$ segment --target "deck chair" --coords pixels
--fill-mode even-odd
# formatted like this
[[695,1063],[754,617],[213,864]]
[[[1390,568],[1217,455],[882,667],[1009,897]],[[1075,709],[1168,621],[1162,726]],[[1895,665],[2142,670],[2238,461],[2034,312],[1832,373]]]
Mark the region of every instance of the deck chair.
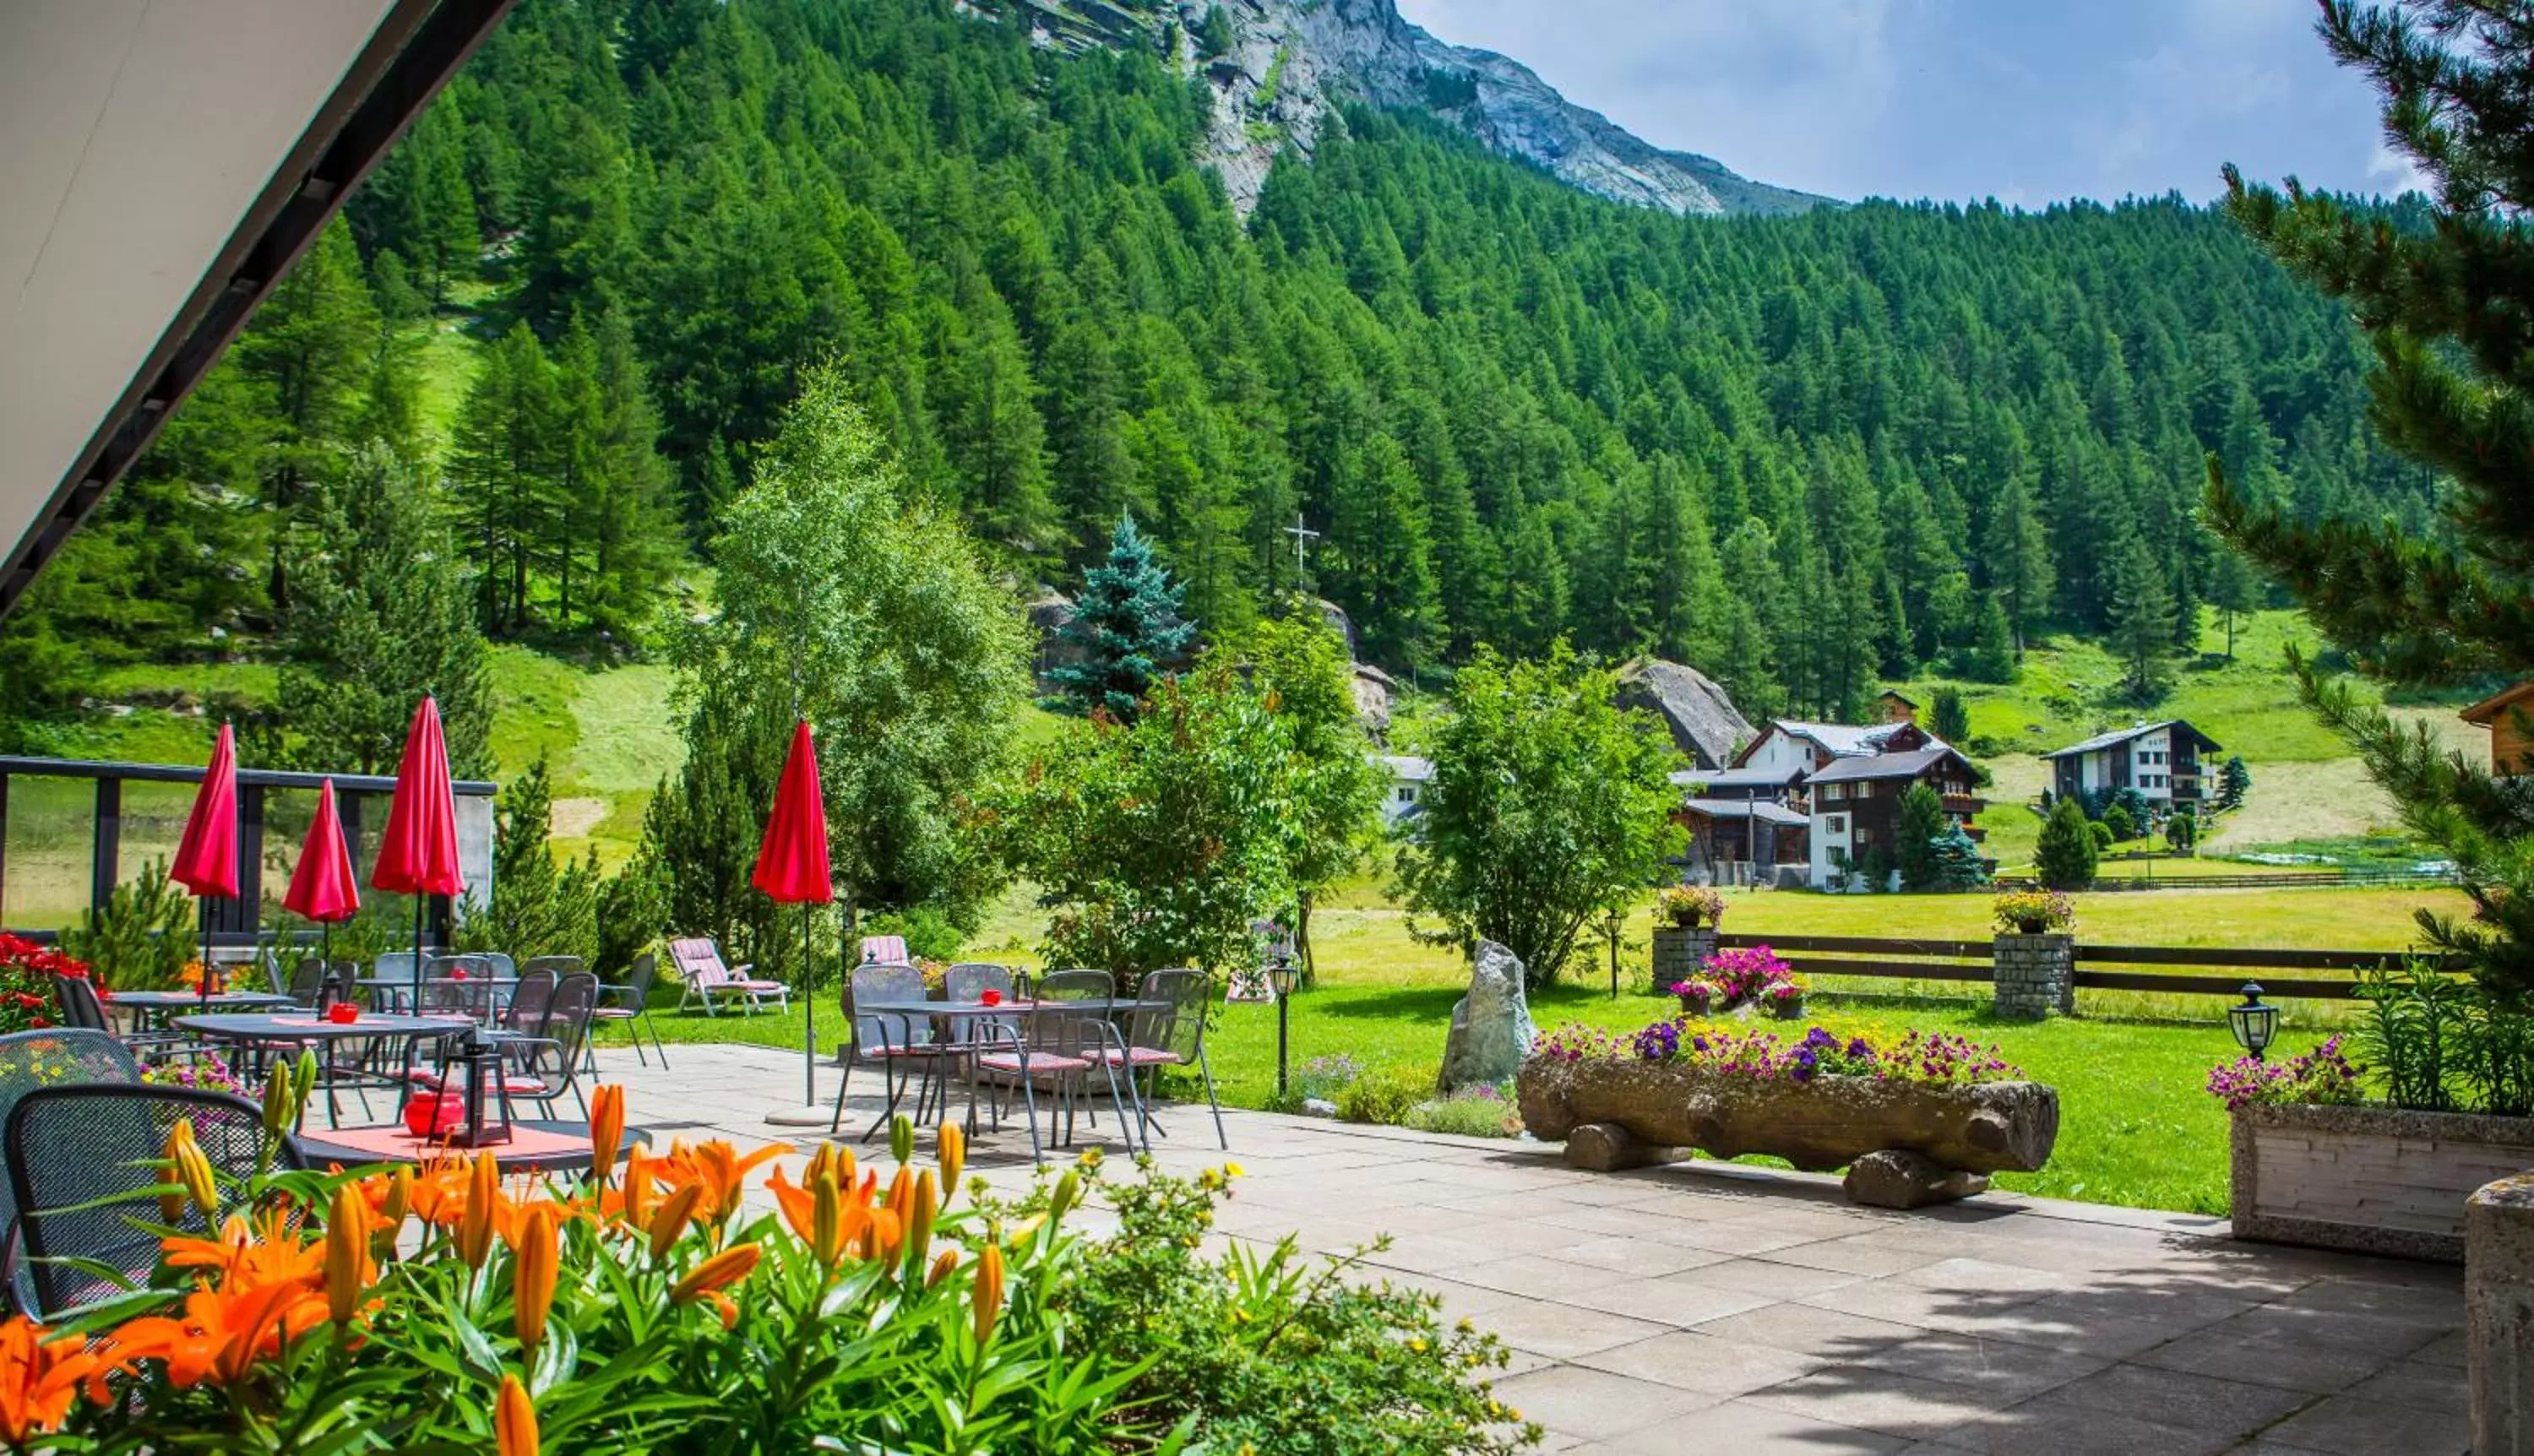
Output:
[[861,939],[859,963],[896,965],[913,964],[905,939],[899,936],[868,936]]
[[750,978],[747,974],[754,966],[743,965],[735,969],[726,966],[717,945],[707,938],[690,938],[671,940],[668,946],[672,961],[685,987],[679,1008],[682,1012],[691,1001],[700,1001],[708,1016],[716,1013],[716,1000],[736,999],[752,1013],[769,999],[776,1001],[779,1009],[788,1009],[789,985],[781,982]]

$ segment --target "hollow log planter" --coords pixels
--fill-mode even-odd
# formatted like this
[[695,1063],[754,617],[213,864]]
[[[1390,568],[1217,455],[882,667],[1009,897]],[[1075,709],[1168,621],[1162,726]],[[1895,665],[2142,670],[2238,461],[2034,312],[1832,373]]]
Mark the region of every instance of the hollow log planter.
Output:
[[2059,1115],[2055,1088],[2029,1081],[1944,1085],[1826,1075],[1803,1081],[1720,1072],[1682,1062],[1654,1062],[1631,1059],[1532,1056],[1521,1068],[1516,1085],[1524,1125],[1541,1141],[1563,1141],[1569,1166],[1605,1172],[1668,1161],[1674,1149],[1694,1148],[1720,1157],[1776,1155],[1808,1172],[1850,1168],[1845,1186],[1852,1201],[1906,1208],[1984,1191],[1990,1173],[2043,1168],[2055,1143]]

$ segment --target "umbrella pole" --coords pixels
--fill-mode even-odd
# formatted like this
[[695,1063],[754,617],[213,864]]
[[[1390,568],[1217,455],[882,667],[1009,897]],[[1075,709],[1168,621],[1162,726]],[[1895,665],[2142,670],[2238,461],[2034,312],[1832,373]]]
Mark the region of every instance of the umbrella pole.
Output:
[[423,1003],[423,942],[427,898],[425,892],[418,887],[414,890],[415,912],[414,950],[412,969],[412,1000],[407,1009],[410,1014],[420,1014]]
[[211,974],[211,918],[208,898],[197,896],[198,922],[202,947],[202,967],[198,982],[198,1011],[207,1011]]
[[817,1102],[815,1089],[814,968],[814,926],[812,906],[804,901],[803,912],[805,961],[802,976],[805,1012],[805,1107],[814,1112]]

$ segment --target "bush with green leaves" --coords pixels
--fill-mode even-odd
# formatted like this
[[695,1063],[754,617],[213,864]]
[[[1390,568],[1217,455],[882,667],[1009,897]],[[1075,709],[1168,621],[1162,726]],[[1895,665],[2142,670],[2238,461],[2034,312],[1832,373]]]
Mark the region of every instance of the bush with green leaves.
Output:
[[[1105,1358],[1143,1365],[1123,1401],[1161,1429],[1185,1434],[1188,1451],[1277,1453],[1281,1456],[1505,1456],[1538,1439],[1539,1432],[1497,1400],[1484,1373],[1507,1363],[1497,1338],[1443,1321],[1435,1296],[1369,1281],[1361,1259],[1387,1241],[1347,1255],[1310,1256],[1291,1238],[1267,1249],[1238,1244],[1217,1257],[1201,1252],[1219,1200],[1234,1196],[1237,1166],[1185,1179],[1161,1175],[1146,1165],[1140,1181],[1098,1184],[1118,1218],[1114,1233],[1077,1244],[1062,1288],[1048,1302],[1046,1313],[1097,1338]],[[1038,1211],[1047,1195],[1044,1178],[1029,1197],[998,1211],[1016,1222]]]
[[2399,968],[2364,972],[2355,993],[2368,1009],[2353,1039],[2370,1075],[2391,1106],[2420,1111],[2458,1111],[2517,1116],[2534,1115],[2534,1016],[2470,980],[2449,976],[2433,960],[2414,960]]
[[2107,807],[2099,822],[2107,831],[2112,842],[2125,842],[2139,837],[2141,832],[2139,821],[2124,805],[2114,803]]
[[1451,712],[1423,746],[1435,766],[1400,860],[1401,886],[1413,912],[1441,923],[1419,934],[1430,942],[1467,946],[1483,938],[1504,944],[1521,959],[1532,987],[1555,982],[1587,922],[1657,881],[1686,837],[1671,816],[1680,796],[1667,774],[1687,765],[1655,716],[1614,705],[1615,675],[1560,642],[1542,658],[1512,662],[1481,646],[1456,675],[1449,696]]
[[1407,1110],[1400,1123],[1415,1130],[1468,1136],[1510,1138],[1521,1130],[1520,1116],[1505,1088],[1483,1085],[1460,1089],[1448,1096],[1420,1102]]
[[62,952],[90,965],[102,984],[116,990],[165,990],[179,985],[186,965],[200,955],[196,901],[171,880],[165,860],[146,862],[136,880],[115,885],[104,904],[87,908],[79,924],[61,933]]
[[1936,689],[1931,708],[1930,732],[1936,737],[1957,747],[1963,747],[1970,734],[1969,718],[1963,696],[1959,688],[1948,685]]
[[1901,793],[1897,814],[1898,866],[1902,889],[1916,893],[1940,888],[1935,843],[1950,823],[1936,789],[1925,782],[1912,783]]
[[2054,805],[2044,824],[2036,846],[2035,870],[2043,884],[2053,889],[2074,890],[2090,886],[2097,873],[2098,847],[2093,834],[2094,825],[2086,819],[2083,809],[2074,797],[2064,797]]
[[1417,1067],[1387,1066],[1367,1070],[1338,1090],[1334,1099],[1340,1120],[1353,1122],[1388,1125],[1400,1124],[1411,1109],[1434,1095],[1439,1068],[1434,1066]]

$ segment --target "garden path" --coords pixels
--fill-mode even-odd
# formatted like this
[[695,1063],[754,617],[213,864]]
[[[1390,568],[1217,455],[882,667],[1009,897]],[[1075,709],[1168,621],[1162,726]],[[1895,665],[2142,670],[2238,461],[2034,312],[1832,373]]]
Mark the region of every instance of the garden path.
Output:
[[[1181,1173],[1236,1158],[1248,1172],[1219,1220],[1224,1236],[1342,1251],[1386,1233],[1394,1244],[1366,1258],[1366,1274],[1434,1292],[1448,1312],[1498,1332],[1515,1353],[1497,1394],[1549,1431],[1541,1449],[1583,1455],[1679,1452],[1950,1453],[2447,1453],[2466,1447],[2460,1273],[2453,1268],[2230,1243],[2224,1221],[1993,1193],[1951,1208],[1898,1214],[1846,1206],[1833,1179],[1706,1163],[1600,1176],[1568,1171],[1548,1147],[1227,1111],[1232,1152],[1218,1149],[1203,1108],[1166,1108],[1160,1163]],[[638,1069],[621,1049],[605,1053],[607,1077],[627,1084],[632,1121],[664,1138],[725,1136],[749,1145],[783,1135],[762,1118],[799,1098],[801,1060],[773,1048],[676,1046],[673,1069]],[[1030,1160],[1018,1127],[977,1138],[970,1165],[1004,1187],[1026,1183]],[[866,1126],[878,1104],[876,1079],[857,1075],[847,1123]]]

